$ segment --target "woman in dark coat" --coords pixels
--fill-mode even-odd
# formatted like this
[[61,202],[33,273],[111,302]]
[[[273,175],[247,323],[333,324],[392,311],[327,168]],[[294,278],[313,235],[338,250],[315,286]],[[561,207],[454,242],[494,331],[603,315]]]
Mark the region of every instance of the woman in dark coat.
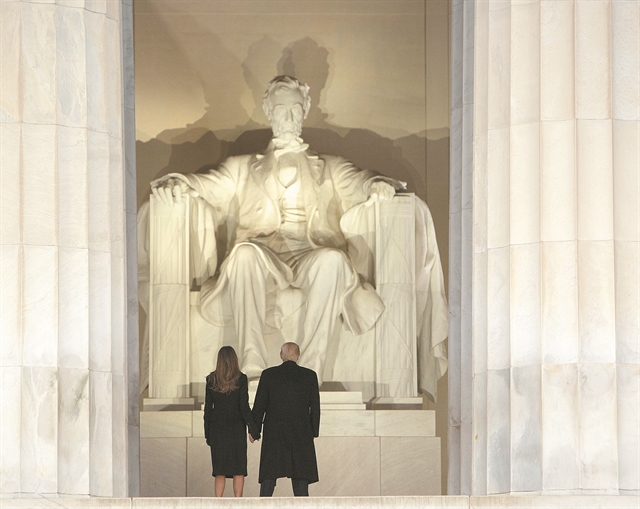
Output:
[[216,370],[206,377],[206,396],[204,414],[204,429],[206,441],[211,448],[212,474],[215,478],[215,496],[221,497],[224,491],[226,478],[233,478],[234,496],[239,497],[243,496],[244,478],[247,474],[247,438],[246,433],[248,425],[252,441],[259,439],[259,432],[254,422],[249,405],[248,394],[248,381],[246,375],[240,372],[237,355],[233,347],[225,346],[218,351]]

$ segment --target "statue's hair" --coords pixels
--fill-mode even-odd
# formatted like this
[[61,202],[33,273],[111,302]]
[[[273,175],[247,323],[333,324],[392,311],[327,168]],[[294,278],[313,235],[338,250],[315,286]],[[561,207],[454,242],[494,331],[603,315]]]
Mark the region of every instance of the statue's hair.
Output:
[[271,120],[271,101],[270,99],[272,92],[282,88],[293,90],[298,90],[301,94],[303,98],[303,104],[304,118],[306,118],[310,109],[311,101],[309,94],[309,86],[301,82],[295,78],[287,75],[282,75],[274,77],[268,84],[262,98],[262,103],[263,109],[268,119]]

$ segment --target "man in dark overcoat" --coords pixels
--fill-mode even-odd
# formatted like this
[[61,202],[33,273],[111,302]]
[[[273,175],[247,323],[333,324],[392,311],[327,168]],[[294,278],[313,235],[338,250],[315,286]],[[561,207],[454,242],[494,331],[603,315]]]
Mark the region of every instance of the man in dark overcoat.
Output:
[[278,478],[285,477],[291,478],[294,496],[308,496],[308,484],[319,481],[314,443],[314,438],[319,436],[320,412],[320,402],[317,376],[314,371],[297,365],[300,352],[298,344],[289,342],[282,346],[280,356],[283,361],[281,365],[264,370],[261,376],[252,412],[259,431],[264,424],[259,474],[260,496],[272,496]]

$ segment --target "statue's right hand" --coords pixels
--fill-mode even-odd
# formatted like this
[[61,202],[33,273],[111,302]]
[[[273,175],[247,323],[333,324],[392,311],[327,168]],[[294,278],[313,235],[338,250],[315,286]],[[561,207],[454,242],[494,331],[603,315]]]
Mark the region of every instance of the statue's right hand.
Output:
[[169,176],[165,176],[152,182],[151,185],[152,192],[156,199],[160,201],[167,206],[171,206],[175,203],[182,203],[182,196],[188,193],[191,195],[197,195],[197,193],[184,182],[181,179]]

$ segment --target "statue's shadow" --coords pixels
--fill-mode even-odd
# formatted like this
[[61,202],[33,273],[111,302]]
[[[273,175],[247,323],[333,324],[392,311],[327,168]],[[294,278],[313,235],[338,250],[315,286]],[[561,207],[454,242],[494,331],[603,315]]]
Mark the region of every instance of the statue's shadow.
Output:
[[[333,50],[324,46],[309,36],[292,42],[284,47],[266,35],[249,46],[245,60],[237,62],[253,99],[254,109],[248,120],[232,129],[212,130],[209,126],[216,124],[215,119],[220,113],[220,100],[241,102],[241,88],[236,86],[222,92],[209,65],[204,68],[203,92],[208,105],[203,116],[191,124],[165,131],[149,142],[137,142],[138,196],[139,206],[149,195],[149,182],[171,172],[188,173],[205,171],[214,168],[228,156],[260,152],[267,146],[272,133],[266,126],[253,120],[262,118],[261,99],[265,85],[261,77],[266,74],[265,63],[278,58],[273,74],[286,74],[294,76],[310,86],[311,107],[301,135],[315,152],[344,156],[360,168],[372,170],[407,183],[408,190],[426,200],[427,168],[443,161],[430,161],[426,154],[448,154],[448,138],[427,140],[427,131],[408,133],[393,139],[381,135],[369,129],[336,125],[331,119],[333,115],[321,110],[322,97],[331,86],[334,72],[332,65]],[[211,35],[200,43],[210,50],[205,53],[219,55],[229,66],[234,58],[215,35]],[[236,110],[236,115],[241,115],[240,110]]]
[[[343,137],[331,128],[305,127],[301,135],[313,151],[318,153],[340,155],[348,159],[360,168],[372,170],[408,183],[408,189],[420,195],[425,185],[424,168],[420,168],[404,157],[403,153],[408,150],[420,157],[424,158],[427,140],[423,136],[411,135],[394,141],[367,129],[344,129],[348,133]],[[204,172],[216,167],[229,156],[262,152],[270,141],[272,134],[270,129],[263,128],[245,131],[235,141],[226,141],[219,138],[220,134],[209,130],[196,129],[178,137],[175,144],[168,144],[159,140],[152,140],[146,143],[138,142],[138,168],[150,177],[146,184],[152,180],[173,172],[183,173]],[[153,168],[146,165],[162,153],[169,155],[165,165]],[[196,141],[180,141],[180,139],[193,137],[198,131],[203,132]]]

